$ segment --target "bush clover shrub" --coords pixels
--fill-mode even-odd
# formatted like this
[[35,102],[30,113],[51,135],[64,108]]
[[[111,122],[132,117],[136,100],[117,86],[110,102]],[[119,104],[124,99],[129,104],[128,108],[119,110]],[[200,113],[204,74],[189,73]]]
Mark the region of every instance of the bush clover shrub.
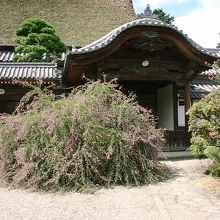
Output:
[[138,105],[133,95],[126,96],[121,91],[117,89],[117,84],[113,82],[89,82],[82,86],[76,88],[68,95],[56,96],[47,90],[43,91],[37,88],[26,95],[21,101],[15,115],[10,115],[2,116],[3,123],[0,128],[1,132],[0,152],[3,169],[4,178],[10,183],[17,186],[22,186],[39,189],[54,190],[80,190],[94,186],[100,186],[127,185],[127,186],[151,183],[166,178],[166,168],[158,162],[158,154],[161,150],[164,144],[164,137],[163,130],[157,129],[155,119],[151,112]]

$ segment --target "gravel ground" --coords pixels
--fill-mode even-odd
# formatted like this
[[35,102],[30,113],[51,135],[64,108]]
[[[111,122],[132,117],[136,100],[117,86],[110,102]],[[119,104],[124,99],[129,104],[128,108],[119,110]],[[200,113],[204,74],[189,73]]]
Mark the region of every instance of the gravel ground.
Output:
[[207,160],[200,161],[191,159],[192,160],[164,161],[174,172],[174,177],[167,181],[153,185],[132,188],[116,187],[113,189],[101,189],[92,194],[68,193],[48,193],[30,192],[18,189],[11,189],[4,187],[0,187],[0,220],[27,220],[35,220],[39,219],[44,220],[57,220],[62,219],[87,220],[134,220],[138,219],[142,220],[164,220],[168,219],[179,220],[188,220],[192,219],[197,220],[209,220],[220,219],[220,198],[213,195],[210,191],[206,189],[206,181],[208,177],[202,174],[207,166]]

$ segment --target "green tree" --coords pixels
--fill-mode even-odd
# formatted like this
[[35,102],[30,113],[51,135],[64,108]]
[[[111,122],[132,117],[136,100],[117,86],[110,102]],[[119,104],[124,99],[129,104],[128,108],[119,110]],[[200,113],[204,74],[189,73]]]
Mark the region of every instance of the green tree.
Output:
[[212,67],[213,71],[215,74],[215,79],[214,77],[215,81],[216,81],[220,83],[220,59],[219,59],[213,63]]
[[[195,156],[200,157],[207,156],[212,162],[209,167],[209,171],[212,175],[220,177],[220,89],[217,89],[209,94],[191,107],[188,112],[189,118],[189,129],[192,134],[190,150]],[[211,68],[208,72],[208,76],[211,80],[215,80],[216,82],[220,82],[220,60],[216,60],[212,65],[208,64]]]
[[67,47],[60,39],[55,33],[55,29],[44,20],[40,18],[32,18],[26,20],[20,25],[16,31],[16,36],[15,43],[16,45],[15,50],[16,54],[14,57],[14,61],[19,62],[26,62],[30,61],[35,62],[50,62],[56,59],[60,58],[62,53],[67,51]]
[[154,9],[153,14],[157,15],[159,18],[161,20],[167,23],[168,24],[172,24],[174,21],[174,16],[172,16],[164,12],[163,9],[159,8],[158,9]]
[[219,89],[212,92],[198,102],[194,104],[189,110],[187,114],[189,115],[189,129],[192,134],[190,150],[196,156],[200,158],[204,156],[204,155],[208,157],[212,162],[209,167],[209,170],[212,175],[220,177],[220,89]]

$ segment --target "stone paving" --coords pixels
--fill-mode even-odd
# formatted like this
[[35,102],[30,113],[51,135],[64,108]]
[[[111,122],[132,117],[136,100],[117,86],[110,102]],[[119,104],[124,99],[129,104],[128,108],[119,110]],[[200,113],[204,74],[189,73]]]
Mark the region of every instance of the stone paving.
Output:
[[0,188],[0,220],[29,219],[33,220],[38,219],[58,220],[60,219],[87,220],[137,220],[191,220],[220,220],[220,198],[216,197],[203,187],[201,187],[201,182],[207,177],[201,173],[207,168],[207,159],[202,161],[190,159],[191,160],[167,161],[164,162],[174,171],[174,177],[165,182],[147,186],[131,188],[119,187],[112,189],[102,189],[97,191],[93,194],[67,193],[43,193],[29,192],[18,189],[14,189]]

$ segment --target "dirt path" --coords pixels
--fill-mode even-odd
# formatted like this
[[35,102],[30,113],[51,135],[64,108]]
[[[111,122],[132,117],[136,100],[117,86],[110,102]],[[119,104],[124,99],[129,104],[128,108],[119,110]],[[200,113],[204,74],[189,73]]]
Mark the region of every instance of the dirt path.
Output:
[[61,219],[86,220],[84,219],[93,220],[137,220],[161,220],[171,219],[176,220],[189,219],[198,220],[209,220],[220,219],[220,198],[214,196],[204,188],[206,177],[202,173],[207,165],[207,161],[189,160],[183,160],[179,161],[165,161],[166,164],[176,171],[175,177],[166,182],[148,186],[133,188],[129,189],[124,187],[117,187],[113,189],[103,189],[91,194],[68,193],[62,194],[36,193],[29,192],[22,190],[10,190],[4,187],[0,188],[0,220],[21,220],[26,219],[34,220],[38,219],[43,220],[50,219],[56,220]]

